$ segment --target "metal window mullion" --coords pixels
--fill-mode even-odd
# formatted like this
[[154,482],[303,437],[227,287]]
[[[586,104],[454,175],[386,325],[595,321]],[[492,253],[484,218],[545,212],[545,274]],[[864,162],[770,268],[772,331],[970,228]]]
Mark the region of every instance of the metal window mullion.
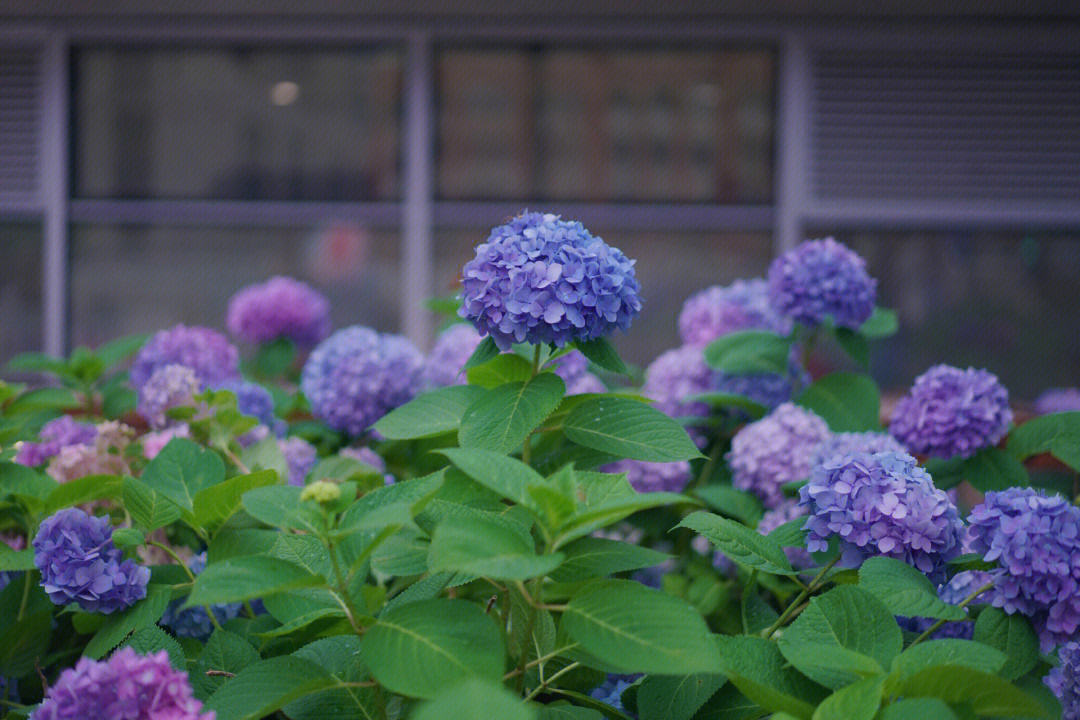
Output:
[[43,46],[43,67],[41,89],[41,157],[39,194],[44,211],[43,236],[43,350],[50,354],[58,355],[66,352],[68,337],[68,113],[69,71],[67,38],[58,32],[52,32]]
[[775,130],[777,153],[774,175],[776,186],[776,221],[773,250],[778,254],[794,247],[802,238],[802,216],[807,200],[807,158],[809,154],[810,90],[809,60],[805,37],[799,33],[792,32],[784,36],[780,51],[780,61],[776,79],[778,86],[778,116]]
[[400,315],[402,332],[422,348],[426,348],[430,340],[430,318],[422,302],[433,293],[432,196],[433,192],[432,101],[431,42],[427,33],[415,32],[408,36],[406,55],[404,113],[403,175],[401,293]]

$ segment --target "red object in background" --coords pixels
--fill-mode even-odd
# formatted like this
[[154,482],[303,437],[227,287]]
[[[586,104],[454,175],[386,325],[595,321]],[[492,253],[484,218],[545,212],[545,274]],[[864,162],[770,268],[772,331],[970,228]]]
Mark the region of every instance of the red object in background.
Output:
[[309,243],[308,252],[308,268],[311,279],[317,284],[322,285],[353,279],[367,267],[371,251],[371,234],[366,228],[356,224],[335,222],[329,224],[315,232]]

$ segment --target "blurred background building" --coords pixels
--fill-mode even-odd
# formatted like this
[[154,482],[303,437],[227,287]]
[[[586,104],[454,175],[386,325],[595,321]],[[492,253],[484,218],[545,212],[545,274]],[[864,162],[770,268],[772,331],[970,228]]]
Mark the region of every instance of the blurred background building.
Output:
[[988,366],[1023,398],[1048,385],[1080,384],[1080,6],[1072,2],[688,0],[633,2],[474,0],[447,2],[120,1],[1,0],[0,13],[0,361],[29,348],[52,352],[180,322],[221,325],[228,297],[241,286],[281,272],[307,280],[331,296],[338,326],[356,323],[403,331],[426,346],[434,323],[422,299],[453,292],[458,269],[492,226],[525,207],[563,213],[636,258],[646,305],[633,333],[619,341],[626,356],[642,364],[677,342],[675,317],[686,296],[706,286],[764,273],[772,255],[804,238],[832,234],[865,255],[880,283],[880,303],[899,309],[903,331],[876,351],[875,374],[886,384],[903,386],[934,361]]

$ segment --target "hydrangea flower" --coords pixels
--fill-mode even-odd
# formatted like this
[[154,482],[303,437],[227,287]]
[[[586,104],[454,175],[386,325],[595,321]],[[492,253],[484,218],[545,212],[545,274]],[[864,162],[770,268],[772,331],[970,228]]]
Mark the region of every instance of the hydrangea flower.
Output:
[[[183,599],[177,599],[168,605],[159,623],[166,626],[178,637],[189,637],[204,640],[210,636],[214,628],[206,608],[197,606],[182,609]],[[238,616],[242,607],[240,603],[215,604],[210,608],[221,625]],[[206,553],[205,551],[190,558],[187,564],[193,574],[198,575],[206,568]]]
[[[806,515],[808,509],[793,499],[785,501],[777,507],[766,512],[759,521],[758,530],[762,535],[767,535],[777,528],[786,523]],[[809,551],[803,548],[793,547],[785,547],[784,551],[793,568],[797,569],[812,568],[814,564]]]
[[378,333],[366,327],[354,326],[336,332],[316,347],[309,357],[302,372],[301,387],[311,405],[313,414],[334,429],[356,437],[389,411],[411,400],[415,393],[424,362],[422,356],[412,343],[402,336]]
[[830,317],[837,326],[858,329],[872,314],[876,299],[876,281],[867,273],[865,260],[847,247],[831,238],[821,240],[809,240],[774,259],[768,271],[768,295],[773,308],[780,314],[809,327],[816,327]]
[[425,362],[421,382],[424,387],[441,387],[467,383],[467,378],[462,369],[483,338],[472,325],[456,322],[438,336]]
[[624,459],[603,467],[604,471],[610,473],[626,473],[627,480],[635,490],[641,493],[656,492],[680,492],[691,479],[691,467],[688,461],[666,462],[648,462],[628,459]]
[[1051,388],[1042,393],[1035,401],[1035,412],[1039,415],[1080,411],[1080,388]]
[[1080,625],[1080,509],[1059,496],[1048,496],[1042,491],[1031,488],[1012,488],[999,492],[987,492],[983,503],[973,509],[968,519],[971,530],[971,548],[989,561],[996,561],[999,566],[989,572],[996,586],[987,595],[990,602],[1010,614],[1021,613],[1031,618],[1040,636],[1044,651],[1072,638]]
[[279,448],[284,456],[289,469],[288,484],[303,488],[306,476],[317,463],[317,449],[304,439],[296,436],[292,436],[278,440]]
[[709,413],[709,407],[706,403],[686,400],[689,396],[713,391],[713,371],[706,363],[701,349],[693,346],[682,346],[663,352],[646,369],[642,393],[656,401],[656,408],[672,417],[706,417]]
[[92,443],[97,436],[97,429],[92,425],[78,422],[66,414],[44,424],[39,433],[40,442],[17,442],[17,450],[14,462],[32,467],[39,466],[58,454],[66,446]]
[[1058,656],[1061,665],[1055,668],[1044,678],[1044,682],[1061,702],[1063,710],[1062,720],[1080,720],[1080,642],[1074,641],[1068,641],[1059,649]]
[[174,670],[170,665],[167,652],[163,650],[147,655],[139,655],[132,647],[124,647],[105,660],[96,661],[83,656],[74,667],[64,670],[54,685],[49,688],[44,701],[30,716],[32,720],[90,720],[94,718],[107,718],[111,720],[214,720],[215,712],[202,712],[202,703],[194,697],[186,672]]
[[191,437],[190,430],[187,424],[180,424],[158,431],[147,433],[140,438],[144,457],[149,460],[153,460],[160,452],[172,439],[177,437],[188,439]]
[[77,508],[67,508],[43,520],[33,541],[35,565],[42,574],[41,585],[53,603],[62,606],[74,601],[85,611],[108,614],[128,607],[146,596],[146,588],[150,575],[150,569],[136,565],[132,560],[122,560],[122,552],[112,544],[112,526],[107,518],[95,518]]
[[137,389],[141,388],[157,370],[167,365],[177,364],[191,368],[204,386],[215,386],[227,381],[239,379],[239,353],[223,334],[210,328],[195,326],[191,327],[181,324],[172,328],[160,331],[151,337],[137,353],[130,371],[130,384]]
[[699,554],[709,557],[713,566],[720,575],[727,577],[734,577],[737,573],[737,565],[726,555],[718,550],[704,537],[700,535],[696,535],[691,541],[691,548]]
[[767,509],[779,507],[785,499],[781,487],[788,483],[806,479],[810,474],[810,454],[830,433],[825,421],[812,412],[790,403],[784,403],[760,420],[746,425],[733,437],[731,448],[726,457],[733,474],[732,482],[736,488],[752,492],[759,497]]
[[490,335],[502,350],[508,350],[513,342],[552,343],[561,347],[575,340],[592,340],[606,335],[616,328],[626,330],[641,308],[640,285],[635,277],[634,264],[619,250],[592,236],[579,222],[563,221],[556,215],[526,211],[504,225],[494,228],[486,242],[478,245],[474,259],[465,264],[462,271],[463,301],[459,316],[472,322],[483,335]]
[[134,435],[133,429],[117,421],[106,421],[95,428],[96,434],[91,444],[79,444],[63,447],[57,455],[52,458],[46,470],[47,474],[59,483],[64,483],[90,475],[119,475],[131,472],[125,453]]
[[811,469],[836,456],[843,456],[855,453],[862,453],[871,454],[888,451],[902,453],[906,453],[907,449],[894,438],[886,433],[872,432],[847,432],[843,433],[832,433],[826,438],[813,450],[810,460]]
[[[790,400],[795,388],[796,378],[804,373],[793,372],[786,375],[767,373],[738,375],[719,372],[715,372],[713,379],[713,389],[719,393],[740,395],[771,410]],[[803,384],[800,377],[798,383]]]
[[305,283],[289,277],[275,276],[263,283],[253,284],[241,289],[230,299],[226,317],[226,327],[231,334],[243,341],[255,344],[267,343],[280,338],[287,338],[302,347],[310,347],[325,338],[331,332],[330,304],[326,297]]
[[555,373],[563,379],[567,389],[566,394],[571,395],[589,393],[605,393],[607,389],[599,379],[589,371],[589,362],[580,351],[574,350],[556,359],[553,364]]
[[791,331],[791,323],[776,312],[769,302],[766,281],[760,277],[747,280],[738,280],[727,286],[713,286],[694,294],[686,300],[678,318],[680,336],[684,344],[701,346],[727,334],[744,330],[759,329],[786,335]]
[[964,528],[955,506],[943,491],[935,487],[929,474],[907,453],[881,452],[876,454],[858,453],[834,457],[813,469],[809,482],[800,489],[800,504],[808,508],[807,549],[812,552],[827,550],[830,537],[837,536],[840,541],[843,567],[859,567],[864,559],[876,556],[893,557],[914,566],[934,580],[943,580],[945,562],[961,553]]
[[642,674],[609,674],[602,684],[590,691],[589,696],[604,703],[624,713],[626,712],[621,699],[623,692],[641,678]]
[[167,415],[167,411],[174,408],[195,405],[194,396],[200,392],[201,384],[194,371],[185,365],[170,364],[157,369],[143,385],[139,386],[137,411],[149,424],[151,428],[160,430],[176,422]]
[[395,483],[395,477],[387,471],[385,460],[379,454],[367,447],[347,447],[339,451],[339,455],[357,460],[374,468],[379,472],[384,474],[384,480],[387,485]]
[[[958,605],[990,581],[990,574],[980,571],[964,571],[957,574],[938,589],[938,595],[941,600],[952,605]],[[945,624],[933,633],[929,639],[960,639],[969,640],[973,638],[974,623],[966,621],[953,621]],[[902,628],[917,634],[922,634],[938,621],[933,619],[920,617],[906,618],[897,617],[897,619]]]
[[890,426],[890,433],[915,453],[942,458],[969,457],[979,450],[996,445],[1008,431],[1013,415],[1009,405],[1008,391],[991,372],[969,368],[965,370],[942,364],[930,368],[916,379],[909,393],[897,403]]

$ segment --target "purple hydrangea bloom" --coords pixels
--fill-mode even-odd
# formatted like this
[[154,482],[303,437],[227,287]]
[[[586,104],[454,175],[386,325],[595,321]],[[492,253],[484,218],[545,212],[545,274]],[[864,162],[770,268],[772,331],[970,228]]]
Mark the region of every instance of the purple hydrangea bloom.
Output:
[[142,446],[144,458],[152,461],[171,440],[178,437],[189,439],[191,435],[189,426],[183,422],[160,431],[150,432],[143,435],[140,439]]
[[836,326],[857,329],[872,315],[876,299],[876,281],[868,274],[864,259],[844,245],[830,238],[807,241],[773,260],[768,271],[768,295],[773,308],[780,314],[809,327],[816,327],[831,317]]
[[[806,515],[808,509],[794,500],[786,500],[779,506],[766,512],[759,521],[758,530],[762,535],[767,535],[777,528],[786,523]],[[793,568],[802,569],[812,567],[814,564],[809,551],[803,548],[795,547],[785,547],[784,551]]]
[[635,490],[642,493],[653,492],[680,492],[690,480],[691,468],[688,461],[666,462],[649,462],[625,459],[604,467],[604,472],[615,473],[626,473],[627,480]]
[[201,383],[193,370],[185,365],[170,364],[157,369],[144,384],[138,388],[138,402],[137,411],[149,424],[154,429],[159,430],[176,423],[168,416],[167,411],[174,408],[195,405],[194,396],[201,391]]
[[202,703],[194,697],[186,672],[173,670],[166,650],[142,656],[130,647],[124,647],[105,660],[96,661],[85,657],[80,659],[74,668],[66,669],[49,689],[43,702],[31,715],[32,720],[91,720],[99,718],[111,720],[214,720],[215,712],[202,712]]
[[893,557],[912,565],[937,581],[944,580],[944,563],[961,553],[964,529],[955,507],[944,491],[935,487],[929,474],[918,465],[915,458],[905,453],[882,452],[873,454],[859,453],[834,457],[813,469],[809,483],[800,489],[801,504],[808,508],[807,549],[813,552],[826,551],[831,536],[839,537],[844,567],[859,567],[864,559],[876,556]]
[[317,451],[315,447],[305,440],[296,436],[291,436],[277,441],[279,447],[286,460],[289,470],[288,484],[302,488],[305,484],[305,478],[317,462]]
[[843,456],[855,453],[873,454],[880,452],[891,452],[906,453],[907,449],[889,434],[876,432],[847,432],[843,433],[832,433],[813,450],[810,460],[811,469],[836,456]]
[[297,346],[310,347],[323,339],[331,332],[330,304],[326,297],[305,283],[289,277],[275,276],[263,283],[249,285],[238,292],[230,299],[226,319],[226,326],[232,335],[246,342],[256,344],[267,343],[280,338],[291,339]]
[[84,611],[108,614],[128,607],[146,596],[146,588],[150,574],[149,569],[137,565],[131,560],[122,560],[122,552],[112,544],[112,526],[107,518],[95,518],[77,508],[68,508],[60,511],[43,521],[33,541],[35,565],[42,574],[41,585],[53,603],[63,606],[74,600]]
[[969,368],[965,370],[942,364],[930,368],[916,379],[909,394],[897,403],[890,426],[890,433],[914,453],[942,458],[969,457],[979,450],[996,445],[1007,432],[1013,418],[1007,390],[991,372]]
[[425,362],[421,382],[424,387],[441,387],[467,383],[467,378],[462,369],[482,339],[475,328],[465,323],[455,323],[438,336]]
[[678,320],[681,339],[685,344],[701,346],[732,332],[755,329],[766,330],[787,336],[791,329],[791,323],[776,313],[769,302],[766,280],[759,278],[746,280],[737,280],[728,286],[713,286],[694,294],[685,301]]
[[[957,574],[948,582],[939,588],[938,595],[941,600],[952,605],[958,605],[990,581],[989,574],[981,571],[965,571]],[[929,639],[958,639],[969,640],[973,638],[974,623],[967,621],[953,621],[945,624],[932,634]],[[933,619],[916,617],[898,617],[897,619],[902,628],[916,634],[922,634],[938,621]]]
[[167,365],[175,364],[190,367],[204,386],[216,386],[226,381],[239,379],[239,353],[224,335],[217,331],[206,327],[191,327],[180,324],[170,329],[159,331],[146,342],[136,355],[130,373],[130,384],[138,390],[146,383],[154,372]]
[[811,467],[809,461],[811,452],[830,434],[826,422],[812,412],[790,403],[784,403],[760,420],[746,425],[734,436],[730,450],[726,456],[733,474],[733,484],[736,488],[749,491],[757,495],[768,509],[779,507],[784,501],[782,486],[788,483],[806,479],[810,475]]
[[989,561],[996,561],[999,566],[989,572],[996,586],[987,595],[990,602],[1010,614],[1021,613],[1031,618],[1046,650],[1073,637],[1080,625],[1080,509],[1059,496],[1047,496],[1044,492],[1031,488],[1011,488],[1000,492],[987,492],[983,503],[973,509],[968,519],[971,530],[971,548]]
[[1080,642],[1074,641],[1068,641],[1059,649],[1058,654],[1060,665],[1052,669],[1050,673],[1044,678],[1044,682],[1061,702],[1063,710],[1062,720],[1080,720]]
[[302,372],[301,387],[311,405],[313,414],[334,429],[356,437],[389,411],[411,400],[416,392],[424,358],[411,342],[402,336],[378,333],[366,327],[354,326],[336,332],[316,347],[309,357]]
[[621,699],[623,692],[641,678],[642,674],[609,674],[602,684],[590,691],[589,696],[606,704],[625,714],[626,712]]
[[40,442],[21,442],[17,444],[17,452],[13,462],[32,467],[39,466],[58,454],[63,448],[73,445],[93,443],[97,435],[97,429],[92,425],[78,422],[66,414],[46,423],[39,432]]
[[395,477],[387,471],[385,460],[377,453],[373,450],[367,447],[348,447],[340,450],[338,454],[344,457],[351,458],[371,466],[380,473],[384,473],[384,478],[385,484],[389,485],[395,483]]
[[274,415],[274,400],[269,390],[257,383],[246,381],[231,381],[222,384],[217,389],[230,391],[234,393],[237,399],[237,409],[242,414],[257,419],[261,425],[266,426],[276,434],[282,435],[286,428],[286,424]]
[[1051,388],[1042,393],[1035,402],[1035,412],[1040,415],[1080,411],[1080,388]]
[[705,362],[702,349],[692,346],[682,346],[660,354],[646,369],[642,393],[655,400],[657,409],[673,417],[706,417],[709,413],[709,407],[706,403],[686,400],[689,396],[713,391],[714,373]]
[[[181,609],[184,601],[179,599],[171,602],[160,620],[160,624],[166,626],[178,637],[189,637],[205,640],[210,636],[214,628],[206,608],[198,606]],[[215,604],[211,608],[220,625],[238,616],[242,607],[240,603]],[[206,568],[206,551],[192,557],[188,562],[188,567],[195,575],[199,575]]]
[[463,303],[458,314],[473,323],[482,335],[490,335],[503,351],[516,342],[551,343],[561,347],[575,340],[593,340],[609,334],[615,328],[626,330],[641,308],[640,289],[632,262],[619,250],[594,237],[578,222],[563,221],[556,215],[526,211],[504,225],[494,228],[486,242],[478,245],[474,259],[465,264],[462,271]]
[[794,388],[793,376],[768,373],[739,375],[717,372],[713,377],[714,390],[719,393],[740,395],[770,410],[791,399]]
[[580,351],[574,350],[562,356],[554,361],[553,365],[555,373],[563,379],[567,388],[566,395],[572,395],[590,393],[603,393],[608,390],[601,381],[589,371],[589,362]]

